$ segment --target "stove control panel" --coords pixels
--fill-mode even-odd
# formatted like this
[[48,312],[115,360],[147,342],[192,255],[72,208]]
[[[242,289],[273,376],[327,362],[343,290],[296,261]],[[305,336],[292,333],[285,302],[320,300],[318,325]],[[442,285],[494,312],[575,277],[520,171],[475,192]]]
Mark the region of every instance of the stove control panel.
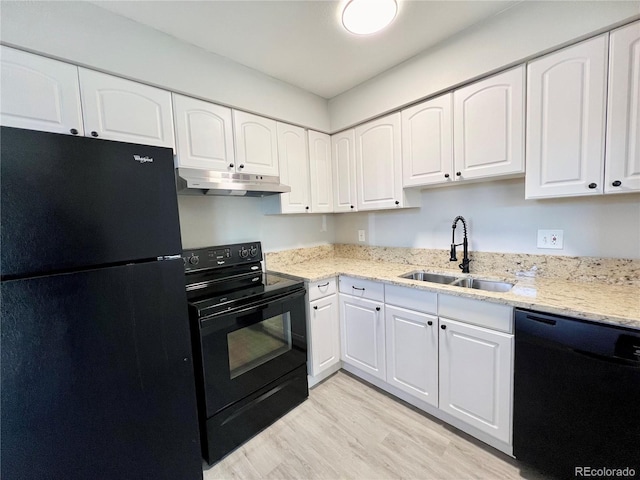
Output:
[[215,246],[183,251],[182,256],[184,262],[185,272],[214,268],[218,268],[254,262],[260,262],[262,258],[261,242],[248,242],[250,243],[232,244],[219,246]]

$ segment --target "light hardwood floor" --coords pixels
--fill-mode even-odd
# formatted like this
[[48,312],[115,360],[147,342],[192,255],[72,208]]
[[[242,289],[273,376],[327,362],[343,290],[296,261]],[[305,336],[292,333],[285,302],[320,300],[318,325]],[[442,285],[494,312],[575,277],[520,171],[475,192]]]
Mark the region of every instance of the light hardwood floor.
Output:
[[204,472],[204,479],[401,479],[519,479],[541,480],[545,478],[534,472],[525,470],[514,460],[432,417],[341,371],[311,390],[308,400],[215,465]]

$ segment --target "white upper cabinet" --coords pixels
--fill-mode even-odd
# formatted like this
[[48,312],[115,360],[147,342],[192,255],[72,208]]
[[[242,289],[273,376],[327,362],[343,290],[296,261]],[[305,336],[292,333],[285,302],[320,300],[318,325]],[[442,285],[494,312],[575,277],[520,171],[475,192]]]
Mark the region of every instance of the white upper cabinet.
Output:
[[524,172],[524,65],[456,90],[454,94],[454,142],[455,178],[465,180],[496,176],[519,174]]
[[636,22],[612,32],[610,37],[608,103],[605,166],[605,193],[620,193],[640,190],[640,22]]
[[391,208],[404,206],[402,200],[402,170],[401,147],[401,116],[399,112],[357,127],[355,131],[356,161],[356,167],[358,210],[369,210]]
[[277,122],[277,135],[280,177],[282,183],[291,187],[291,192],[280,195],[280,213],[304,213],[310,211],[309,172],[309,163],[307,145],[307,133],[303,128]]
[[450,93],[409,108],[402,111],[402,156],[403,186],[408,187],[444,183],[453,180],[454,169],[453,162],[452,94]]
[[311,189],[311,211],[315,213],[328,213],[333,212],[333,190],[332,185],[333,179],[332,172],[331,139],[329,135],[309,130],[308,133],[310,176],[309,174]]
[[355,148],[355,129],[351,129],[331,136],[333,172],[333,178],[334,212],[350,212],[357,211],[356,188],[356,171]]
[[607,54],[608,33],[551,54],[531,62],[528,67],[527,108],[527,147],[526,198],[534,198],[588,195],[603,192],[603,179]]
[[239,172],[253,174],[273,176],[279,176],[278,159],[277,132],[276,121],[240,111],[233,110],[234,131],[236,150],[236,160]]
[[105,139],[174,148],[174,138],[171,93],[157,88],[79,67],[85,134]]
[[83,130],[78,71],[76,66],[2,46],[0,46],[0,123],[6,126],[59,133],[83,135]]
[[177,166],[226,172],[235,172],[235,163],[231,109],[178,94],[173,94],[173,106],[177,144]]

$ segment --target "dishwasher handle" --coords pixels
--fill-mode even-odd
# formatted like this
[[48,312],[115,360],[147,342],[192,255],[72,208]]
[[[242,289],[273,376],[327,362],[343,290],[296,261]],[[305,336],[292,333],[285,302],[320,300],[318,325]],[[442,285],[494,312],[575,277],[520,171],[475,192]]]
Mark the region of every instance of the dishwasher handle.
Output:
[[625,326],[609,324],[582,319],[559,316],[516,308],[515,319],[515,332],[516,340],[538,345],[545,345],[549,348],[558,349],[567,349],[583,356],[630,365],[640,364],[640,331]]

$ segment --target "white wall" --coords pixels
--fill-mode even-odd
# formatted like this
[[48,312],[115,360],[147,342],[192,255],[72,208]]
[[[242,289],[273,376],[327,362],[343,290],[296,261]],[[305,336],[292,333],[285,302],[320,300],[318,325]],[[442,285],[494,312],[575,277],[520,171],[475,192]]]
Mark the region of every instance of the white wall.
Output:
[[640,16],[640,1],[525,1],[489,20],[468,29],[390,70],[330,100],[329,105],[332,133],[429,96],[537,55],[541,52],[546,51],[636,17]]
[[[451,242],[451,223],[457,215],[465,216],[469,229],[470,250],[489,252],[519,253],[640,259],[640,194],[606,195],[587,197],[541,200],[524,200],[524,179],[514,179],[422,190],[422,207],[418,209],[370,213],[340,214],[335,216],[335,243],[358,244],[357,229],[366,229],[367,245],[448,249]],[[564,248],[560,250],[536,249],[537,229],[564,229]],[[456,232],[459,243],[463,235],[459,227]]]
[[139,24],[89,3],[80,1],[20,1],[1,1],[0,40],[5,44],[157,86],[325,132],[329,130],[327,100],[219,56],[183,42],[156,30]]
[[323,215],[317,214],[283,215],[262,215],[263,204],[267,199],[243,197],[192,196],[178,196],[183,248],[194,248],[238,242],[261,240],[264,251],[275,251],[334,243],[335,234],[334,215],[325,215],[326,231],[322,231]]

